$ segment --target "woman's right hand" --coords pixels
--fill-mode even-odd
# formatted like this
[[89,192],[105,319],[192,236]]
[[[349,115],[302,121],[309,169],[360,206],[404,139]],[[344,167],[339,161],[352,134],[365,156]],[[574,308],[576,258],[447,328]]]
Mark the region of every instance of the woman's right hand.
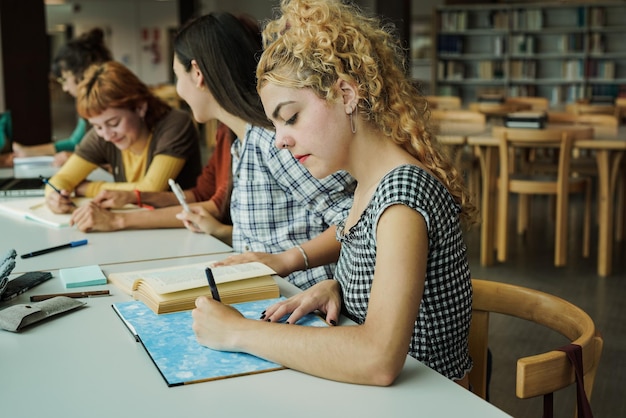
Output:
[[76,208],[71,199],[71,193],[66,190],[60,190],[61,194],[55,192],[49,193],[45,196],[45,200],[46,204],[51,211],[55,213],[72,213]]
[[136,194],[132,191],[119,191],[103,190],[94,197],[93,202],[99,206],[103,208],[121,208],[127,204],[131,204],[136,203]]
[[198,205],[190,206],[191,213],[183,211],[176,215],[176,218],[182,221],[185,227],[190,230],[197,233],[203,232],[212,235],[216,234],[219,229],[223,227],[223,224],[218,220],[204,208]]

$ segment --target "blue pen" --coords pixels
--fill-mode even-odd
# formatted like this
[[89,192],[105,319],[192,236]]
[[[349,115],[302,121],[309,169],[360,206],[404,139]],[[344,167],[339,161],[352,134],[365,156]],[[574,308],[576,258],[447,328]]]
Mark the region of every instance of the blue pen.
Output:
[[28,258],[44,254],[59,250],[66,248],[71,248],[88,244],[87,238],[83,240],[75,241],[65,244],[40,250],[35,251],[21,255],[22,259]]
[[61,196],[69,200],[70,205],[76,207],[75,203],[68,197],[63,195],[60,190],[51,183],[50,183],[48,179],[40,175],[39,177],[43,183],[49,186],[57,193]]

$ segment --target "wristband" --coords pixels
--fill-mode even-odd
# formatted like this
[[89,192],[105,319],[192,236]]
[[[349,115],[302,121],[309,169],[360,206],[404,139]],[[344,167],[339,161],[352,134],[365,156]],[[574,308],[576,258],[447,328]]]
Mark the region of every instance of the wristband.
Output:
[[305,271],[309,269],[309,262],[308,257],[306,253],[303,248],[299,245],[296,245],[295,248],[298,249],[302,256],[304,260],[305,267],[304,269]]
[[141,198],[141,193],[139,189],[134,189],[134,191],[136,198],[136,205],[139,207],[144,208],[149,210],[153,210],[154,208],[153,206],[147,205],[142,203]]

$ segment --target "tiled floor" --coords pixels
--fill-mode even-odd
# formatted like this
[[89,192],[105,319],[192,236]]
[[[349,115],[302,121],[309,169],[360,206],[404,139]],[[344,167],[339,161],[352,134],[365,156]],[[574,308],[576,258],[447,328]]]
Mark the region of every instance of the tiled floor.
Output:
[[[626,417],[626,400],[624,396],[626,379],[626,245],[618,242],[614,249],[613,275],[602,279],[596,275],[597,252],[594,245],[597,232],[595,227],[592,236],[592,255],[588,260],[581,257],[581,235],[577,231],[570,234],[570,247],[567,267],[555,268],[552,263],[553,223],[547,213],[545,202],[540,199],[534,202],[531,228],[524,238],[511,234],[510,261],[485,268],[480,266],[479,259],[480,240],[478,227],[466,234],[473,277],[517,284],[557,295],[585,309],[595,321],[604,338],[604,349],[594,390],[591,404],[596,418]],[[495,316],[492,320],[490,343],[494,358],[493,373],[490,394],[492,403],[515,417],[541,417],[542,399],[518,400],[514,394],[514,384],[515,362],[518,357],[542,352],[564,344],[563,338],[537,331],[521,321]],[[52,103],[53,131],[58,138],[68,135],[74,127],[75,119],[72,99],[64,95],[57,95],[62,98]],[[555,417],[573,417],[575,395],[573,390],[568,390],[563,394],[555,394]],[[573,226],[580,225],[580,213],[576,212],[571,220]],[[513,210],[511,222],[513,226]]]

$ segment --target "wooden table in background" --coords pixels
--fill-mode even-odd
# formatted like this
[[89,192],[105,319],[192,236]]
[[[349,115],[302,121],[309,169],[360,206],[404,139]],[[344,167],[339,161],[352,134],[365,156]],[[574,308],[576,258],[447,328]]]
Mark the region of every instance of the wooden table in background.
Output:
[[[595,127],[594,139],[580,139],[575,142],[575,148],[589,150],[594,152],[598,171],[598,219],[599,223],[598,244],[598,259],[597,272],[602,278],[612,274],[612,265],[614,208],[614,199],[620,164],[626,152],[626,127],[616,128],[609,128]],[[478,147],[483,182],[482,186],[481,209],[482,213],[481,234],[481,265],[489,266],[494,264],[494,246],[495,218],[494,198],[498,173],[498,139],[494,136],[487,133],[467,137],[467,144]],[[547,129],[576,129],[575,125],[570,126],[564,125],[552,126],[548,125]],[[506,129],[503,127],[494,127],[494,129]]]

